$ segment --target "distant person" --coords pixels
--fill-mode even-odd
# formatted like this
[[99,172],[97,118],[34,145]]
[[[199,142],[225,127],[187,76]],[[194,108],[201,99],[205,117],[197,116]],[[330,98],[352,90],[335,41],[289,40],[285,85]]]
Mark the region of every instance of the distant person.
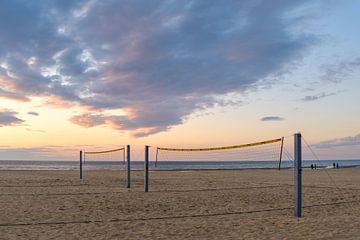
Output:
[[317,167],[315,163],[314,165],[315,171]]
[[336,168],[339,168],[339,164],[337,162],[336,164]]
[[336,166],[335,162],[333,162],[333,168],[337,167]]
[[313,171],[314,166],[312,163],[311,166],[310,166]]

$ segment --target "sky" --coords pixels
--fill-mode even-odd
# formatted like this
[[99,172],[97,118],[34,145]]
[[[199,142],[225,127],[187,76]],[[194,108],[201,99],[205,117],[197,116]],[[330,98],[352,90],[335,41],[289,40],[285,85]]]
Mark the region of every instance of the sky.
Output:
[[284,136],[291,140],[293,133],[300,132],[318,155],[325,159],[360,159],[360,110],[359,105],[360,77],[360,2],[353,0],[336,1],[230,0],[75,0],[1,0],[0,8],[0,159],[77,159],[79,150],[108,149],[129,144],[134,145],[135,156],[140,159],[144,145],[181,147],[233,145],[276,138]]

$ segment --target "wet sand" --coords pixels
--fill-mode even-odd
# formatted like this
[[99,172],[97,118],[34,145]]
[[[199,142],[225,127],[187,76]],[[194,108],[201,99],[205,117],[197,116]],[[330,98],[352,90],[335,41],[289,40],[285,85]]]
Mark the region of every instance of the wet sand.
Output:
[[130,190],[126,188],[125,173],[117,171],[88,171],[84,173],[84,179],[80,180],[77,171],[0,171],[0,239],[360,239],[360,167],[347,169],[313,170],[307,169],[303,171],[303,218],[294,218],[294,201],[293,170],[229,170],[195,171],[150,171],[150,188],[148,193],[144,193],[143,180],[143,171],[132,171],[132,186]]

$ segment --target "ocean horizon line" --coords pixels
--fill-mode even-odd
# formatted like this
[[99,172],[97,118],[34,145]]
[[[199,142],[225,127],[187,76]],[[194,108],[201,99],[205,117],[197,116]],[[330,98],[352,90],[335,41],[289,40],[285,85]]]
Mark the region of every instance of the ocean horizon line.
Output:
[[[184,170],[224,170],[247,169],[277,169],[280,161],[272,161],[266,160],[261,161],[257,160],[247,161],[199,161],[189,161],[161,161],[157,162],[157,166],[155,168],[155,161],[150,161],[150,170],[175,170],[179,171]],[[79,161],[29,160],[0,160],[0,170],[79,170]],[[336,164],[341,168],[360,167],[360,159],[358,160],[303,160],[303,169],[311,168],[311,166],[321,169],[326,168],[333,168],[334,164]],[[83,167],[87,170],[123,170],[126,168],[126,164],[122,161],[86,161]],[[143,170],[144,165],[144,161],[131,161],[131,170]],[[293,161],[285,160],[281,164],[281,169],[293,168]]]

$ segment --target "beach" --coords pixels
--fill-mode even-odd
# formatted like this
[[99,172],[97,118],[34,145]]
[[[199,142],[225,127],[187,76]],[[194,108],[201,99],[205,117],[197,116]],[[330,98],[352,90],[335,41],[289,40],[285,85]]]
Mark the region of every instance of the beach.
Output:
[[303,205],[301,218],[294,217],[294,180],[293,169],[257,169],[223,170],[169,171],[150,171],[150,184],[148,193],[144,192],[143,171],[132,171],[132,189],[126,189],[125,171],[105,170],[84,171],[84,180],[80,180],[78,171],[0,171],[0,239],[360,239],[360,168],[342,168],[344,169],[313,170],[307,169],[303,171]]

